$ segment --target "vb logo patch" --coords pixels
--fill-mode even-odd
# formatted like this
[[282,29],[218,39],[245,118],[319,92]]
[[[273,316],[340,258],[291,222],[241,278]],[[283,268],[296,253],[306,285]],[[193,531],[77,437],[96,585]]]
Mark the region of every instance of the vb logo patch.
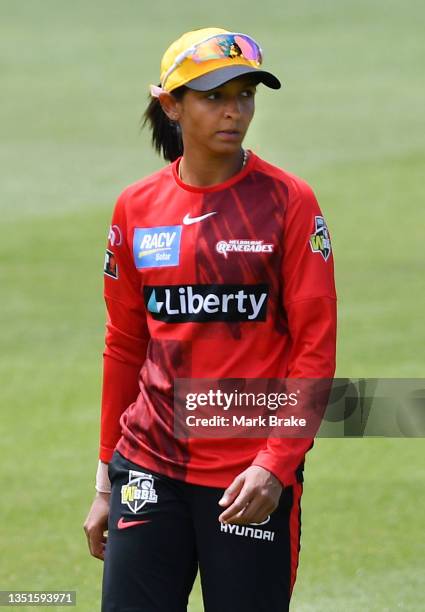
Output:
[[315,216],[315,229],[314,233],[310,237],[310,245],[313,253],[320,253],[323,257],[326,262],[331,254],[331,246],[329,234],[324,218],[321,216]]
[[121,503],[128,506],[129,509],[134,513],[136,513],[148,503],[157,503],[158,498],[154,486],[154,480],[152,475],[133,470],[129,470],[129,482],[121,487]]
[[175,266],[179,265],[180,247],[182,226],[163,226],[152,228],[135,228],[133,242],[133,252],[136,268],[141,268],[171,266]]

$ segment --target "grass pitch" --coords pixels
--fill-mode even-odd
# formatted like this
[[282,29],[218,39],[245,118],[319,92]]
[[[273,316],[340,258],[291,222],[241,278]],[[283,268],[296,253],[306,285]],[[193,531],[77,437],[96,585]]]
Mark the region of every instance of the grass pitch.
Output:
[[[259,91],[256,116],[245,143],[259,155],[305,178],[314,188],[333,234],[339,301],[339,376],[420,377],[424,375],[425,333],[422,321],[425,310],[423,172],[424,153],[423,90],[423,3],[365,0],[284,3],[267,0],[259,5],[217,0],[211,8],[201,3],[154,3],[46,0],[10,3],[0,2],[2,88],[0,161],[2,169],[1,193],[2,239],[0,244],[2,301],[1,419],[2,467],[0,580],[2,589],[77,589],[77,609],[90,612],[99,608],[101,564],[88,556],[82,525],[92,497],[97,455],[101,350],[103,341],[102,265],[107,230],[114,200],[124,186],[162,166],[151,150],[148,134],[138,135],[138,121],[146,102],[147,84],[158,81],[159,60],[164,47],[183,31],[213,23],[254,35],[264,46],[267,67],[281,77],[286,87],[278,92]],[[302,555],[292,609],[297,612],[422,610],[425,557],[423,522],[425,469],[423,440],[319,440],[308,458],[303,503]],[[191,597],[190,612],[202,611],[198,584]]]

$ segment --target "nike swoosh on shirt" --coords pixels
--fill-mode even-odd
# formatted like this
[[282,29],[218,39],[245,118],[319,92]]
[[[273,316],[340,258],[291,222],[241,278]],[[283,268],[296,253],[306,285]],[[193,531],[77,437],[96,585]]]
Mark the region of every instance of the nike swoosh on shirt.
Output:
[[191,218],[189,214],[186,214],[183,220],[183,224],[188,225],[199,222],[213,215],[218,214],[215,212],[211,212],[197,217],[192,217]]
[[131,521],[125,522],[124,521],[123,517],[121,517],[118,522],[117,525],[118,529],[123,529],[150,522],[150,520],[135,521]]

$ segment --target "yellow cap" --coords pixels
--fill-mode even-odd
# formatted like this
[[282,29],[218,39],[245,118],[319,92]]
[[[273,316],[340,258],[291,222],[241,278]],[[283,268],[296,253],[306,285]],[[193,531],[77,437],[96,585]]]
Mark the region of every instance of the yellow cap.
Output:
[[[278,89],[281,85],[278,79],[270,73],[259,69],[259,62],[245,58],[241,55],[197,62],[188,57],[179,62],[179,57],[196,45],[216,35],[233,33],[221,28],[205,28],[188,32],[184,34],[170,45],[163,55],[161,63],[161,86],[163,90],[169,92],[181,86],[185,85],[193,89],[204,91],[215,88],[227,81],[243,74],[255,73],[259,81],[274,89]],[[199,78],[211,73],[215,73],[208,78]]]

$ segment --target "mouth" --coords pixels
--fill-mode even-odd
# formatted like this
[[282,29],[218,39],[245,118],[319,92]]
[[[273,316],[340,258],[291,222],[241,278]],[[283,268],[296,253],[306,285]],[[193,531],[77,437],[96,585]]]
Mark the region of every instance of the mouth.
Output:
[[227,129],[229,130],[221,130],[217,132],[217,135],[221,138],[225,140],[236,140],[240,139],[241,135],[240,131],[236,130],[231,130]]
[[218,131],[218,133],[223,134],[232,134],[232,135],[236,134],[237,135],[241,133],[237,130],[228,129],[226,130],[222,130]]

